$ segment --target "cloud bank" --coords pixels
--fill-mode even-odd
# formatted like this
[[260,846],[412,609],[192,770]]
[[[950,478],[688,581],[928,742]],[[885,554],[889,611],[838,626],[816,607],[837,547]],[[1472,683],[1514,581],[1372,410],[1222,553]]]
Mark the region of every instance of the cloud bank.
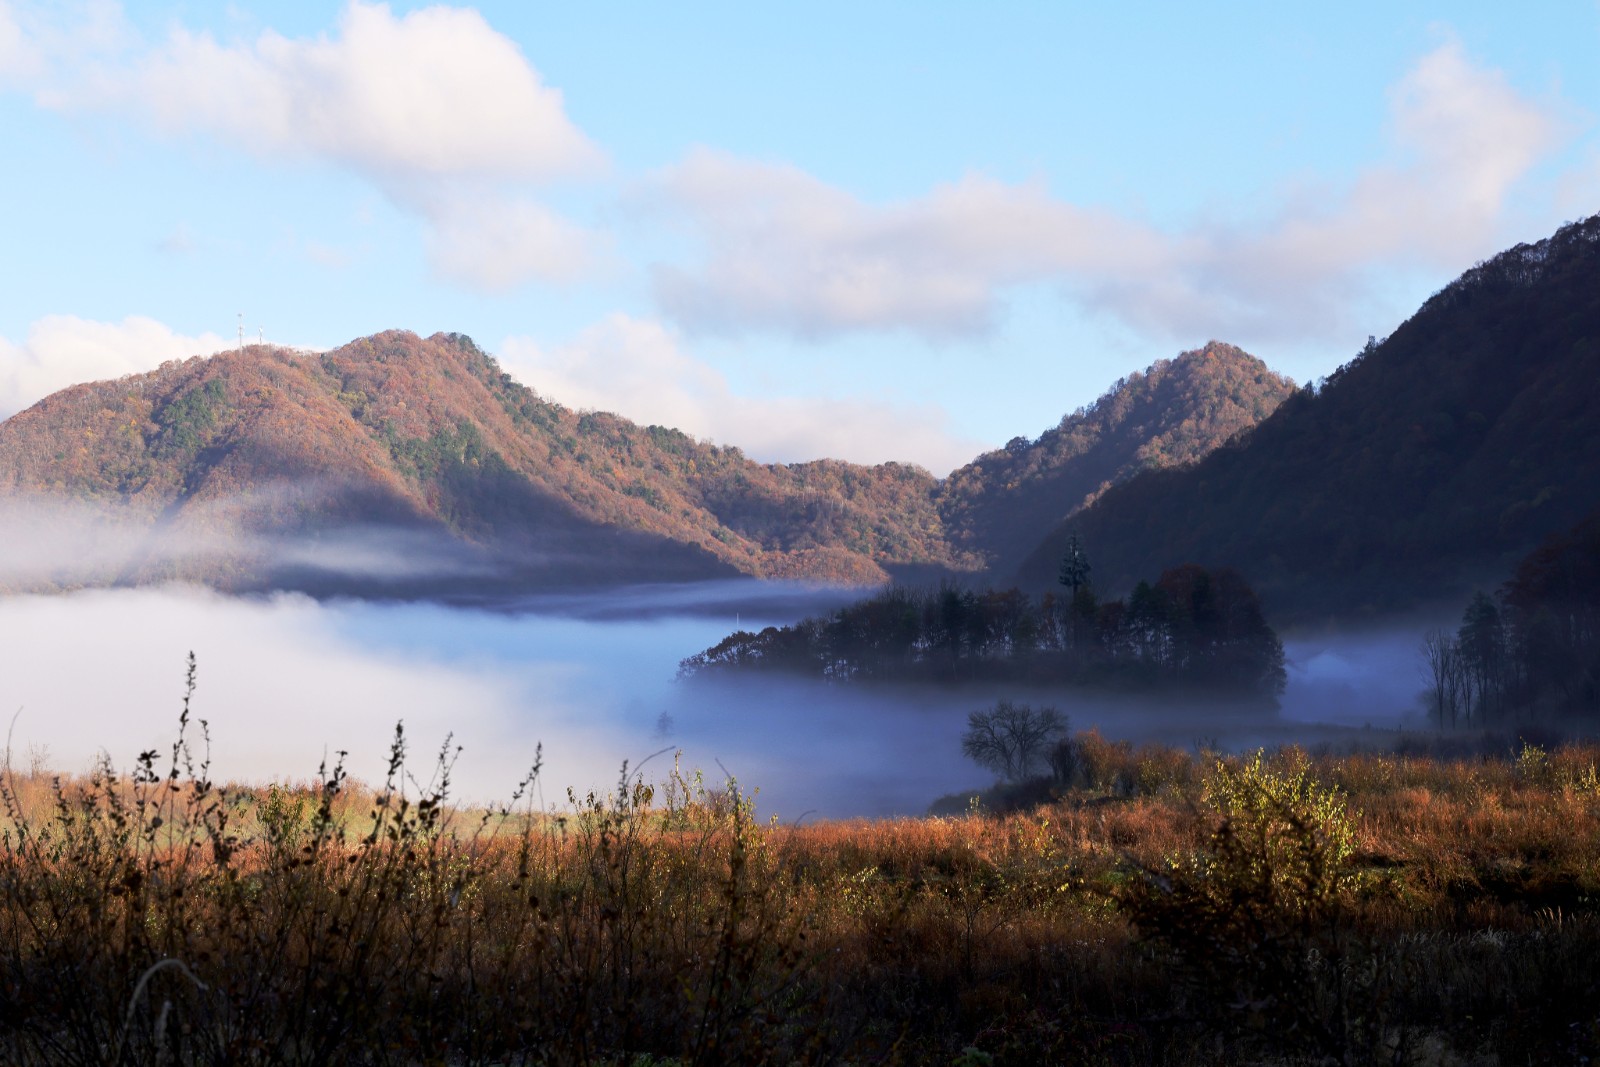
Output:
[[67,386],[90,381],[110,379],[154,369],[164,361],[217,352],[228,344],[219,335],[208,333],[192,337],[179,334],[163,324],[147,317],[131,316],[118,323],[98,322],[65,315],[44,316],[32,324],[25,339],[20,344],[0,337],[0,418],[4,418]]
[[[210,723],[216,777],[257,781],[310,779],[322,759],[347,749],[353,774],[378,781],[396,720],[403,720],[421,776],[448,735],[465,748],[456,769],[457,797],[505,800],[544,745],[543,799],[562,805],[566,787],[608,789],[625,758],[633,765],[662,748],[682,748],[684,767],[718,783],[723,767],[759,793],[760,810],[792,821],[807,812],[834,817],[918,814],[942,792],[985,786],[989,776],[961,756],[960,737],[968,712],[1001,696],[1057,705],[1079,730],[1096,725],[1110,737],[1190,746],[1203,737],[1235,750],[1289,743],[1374,743],[1416,711],[1415,635],[1397,635],[1387,656],[1374,637],[1291,648],[1291,686],[1284,717],[1165,705],[1089,695],[942,689],[902,691],[766,679],[748,684],[687,686],[672,682],[677,660],[728,633],[737,601],[712,616],[592,619],[457,610],[422,604],[318,604],[300,596],[240,601],[196,589],[167,588],[0,598],[0,640],[13,656],[0,682],[3,706],[20,710],[12,739],[15,766],[25,771],[33,754],[49,767],[81,772],[102,748],[125,770],[140,750],[168,751],[174,738],[186,654],[196,652],[199,670],[193,715]],[[657,781],[671,769],[669,753],[643,768]],[[1315,725],[1330,713],[1356,728]],[[605,618],[608,597],[594,597],[595,615]]]
[[353,1],[344,11],[336,35],[296,39],[268,30],[252,41],[227,42],[177,25],[155,46],[127,41],[107,54],[53,53],[43,39],[30,39],[0,8],[0,78],[8,55],[15,54],[41,105],[64,112],[128,114],[168,137],[206,136],[268,161],[294,160],[335,165],[373,181],[397,204],[421,217],[429,229],[426,247],[437,274],[473,287],[502,291],[531,278],[569,280],[589,264],[592,235],[539,202],[537,191],[555,180],[591,177],[605,168],[604,153],[568,118],[561,90],[548,86],[512,40],[495,30],[475,10],[435,6],[396,16],[387,5]]
[[1365,168],[1346,189],[1305,188],[1278,193],[1279,207],[1256,225],[1199,225],[1176,233],[1058,199],[1039,181],[1013,185],[976,174],[898,203],[870,204],[786,164],[751,161],[703,148],[653,177],[640,195],[647,208],[684,223],[703,252],[697,262],[658,264],[653,275],[656,299],[667,315],[692,332],[733,333],[768,330],[815,338],[858,330],[902,329],[934,339],[991,329],[1007,287],[1030,282],[1055,283],[1071,299],[1120,321],[1139,334],[1181,341],[1215,335],[1299,340],[1350,327],[1352,312],[1371,297],[1371,271],[1416,266],[1460,268],[1500,240],[1511,192],[1561,139],[1561,125],[1551,110],[1516,93],[1499,72],[1476,65],[1453,40],[1422,57],[1391,93],[1392,160]]

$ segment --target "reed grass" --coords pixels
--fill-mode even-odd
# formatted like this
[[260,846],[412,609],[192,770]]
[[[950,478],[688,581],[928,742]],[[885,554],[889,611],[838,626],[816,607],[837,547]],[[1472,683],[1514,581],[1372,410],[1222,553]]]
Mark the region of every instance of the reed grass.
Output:
[[1578,1063],[1600,1051],[1600,750],[1592,746],[1526,746],[1497,755],[1282,752],[1222,757],[1085,739],[1075,782],[1026,811],[780,826],[762,821],[735,782],[715,789],[677,766],[654,782],[624,768],[614,788],[541,810],[529,800],[538,765],[507,807],[472,811],[451,802],[449,745],[414,778],[404,731],[395,732],[385,782],[359,786],[335,763],[301,784],[245,785],[210,781],[203,724],[190,724],[186,700],[174,748],[71,779],[9,770],[0,780],[0,1058],[6,1064],[473,1064],[941,1063],[945,1064]]

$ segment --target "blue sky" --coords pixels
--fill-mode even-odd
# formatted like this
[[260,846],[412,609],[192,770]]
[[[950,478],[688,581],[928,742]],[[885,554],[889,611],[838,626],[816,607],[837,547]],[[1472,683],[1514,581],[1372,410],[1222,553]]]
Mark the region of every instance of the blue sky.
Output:
[[1190,4],[481,4],[45,4],[0,0],[0,234],[0,416],[73,382],[127,373],[233,342],[240,311],[249,337],[320,349],[386,328],[465,331],[543,395],[739,445],[757,459],[913,460],[939,473],[1018,434],[1035,435],[1127,373],[1214,338],[1239,344],[1300,381],[1324,375],[1475,261],[1600,209],[1600,3],[1550,3],[1520,14],[1504,3]]

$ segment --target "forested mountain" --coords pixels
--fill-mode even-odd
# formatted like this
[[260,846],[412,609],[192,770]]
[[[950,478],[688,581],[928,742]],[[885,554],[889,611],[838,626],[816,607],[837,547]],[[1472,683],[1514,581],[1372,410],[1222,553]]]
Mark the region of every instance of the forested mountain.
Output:
[[1431,602],[1463,601],[1474,583],[1492,583],[1547,534],[1570,526],[1595,506],[1600,480],[1600,215],[1531,245],[1520,245],[1470,270],[1432,298],[1388,338],[1361,353],[1314,390],[1301,390],[1254,430],[1188,468],[1149,471],[1107,491],[1095,504],[1052,532],[1021,566],[1018,577],[1029,588],[1050,586],[1069,537],[1079,535],[1096,565],[1095,582],[1108,590],[1127,588],[1138,575],[1182,560],[1238,568],[1261,594],[1272,618],[1354,617]]
[[498,588],[507,577],[529,584],[691,579],[738,573],[876,583],[900,564],[958,569],[971,564],[946,546],[932,498],[936,481],[920,467],[890,463],[871,468],[833,461],[767,466],[668,428],[641,427],[611,414],[573,412],[515,382],[465,336],[387,332],[320,355],[260,346],[165,365],[150,373],[63,390],[0,425],[0,494],[16,501],[107,504],[124,529],[147,535],[130,556],[100,563],[101,572],[49,575],[44,585],[189,577],[229,587],[340,585],[338,556],[400,542],[413,565],[420,549],[456,582],[473,573]]
[[1044,532],[1095,499],[1110,486],[1144,470],[1191,463],[1263,419],[1296,390],[1294,381],[1274,373],[1264,362],[1234,346],[1213,341],[1201,349],[1185,352],[1118,381],[1097,401],[1070,414],[1034,441],[1019,437],[952,473],[938,493],[939,511],[953,546],[982,555],[995,574],[1010,576]]
[[[1426,602],[1462,602],[1475,585],[1493,584],[1545,536],[1593,510],[1600,480],[1600,215],[1476,266],[1318,387],[1297,390],[1248,354],[1218,342],[1131,376],[1033,441],[1018,438],[940,481],[911,464],[763,464],[669,428],[639,426],[612,414],[573,411],[515,382],[465,336],[386,332],[322,354],[256,346],[62,391],[0,424],[0,536],[9,541],[0,584],[13,589],[187,577],[226,587],[429,593],[749,575],[875,584],[892,577],[962,576],[1049,590],[1069,536],[1081,536],[1102,596],[1124,595],[1140,577],[1186,563],[1239,570],[1278,621],[1381,613]],[[18,544],[57,537],[51,524],[81,518],[88,503],[119,549],[97,531],[66,564],[20,566]],[[40,520],[18,537],[16,513]]]
[[98,504],[95,522],[113,521],[123,550],[107,552],[97,533],[94,554],[40,571],[0,569],[0,585],[21,589],[188,578],[235,589],[277,587],[354,592],[417,592],[701,578],[739,574],[876,585],[893,576],[973,574],[1132,469],[1191,458],[1262,415],[1287,387],[1259,361],[1220,343],[1155,365],[1041,437],[980,458],[942,485],[921,467],[892,463],[868,467],[831,460],[765,465],[669,428],[639,426],[609,413],[571,411],[512,380],[467,337],[391,331],[320,354],[258,345],[168,364],[150,373],[69,388],[0,424],[0,494],[6,508]]

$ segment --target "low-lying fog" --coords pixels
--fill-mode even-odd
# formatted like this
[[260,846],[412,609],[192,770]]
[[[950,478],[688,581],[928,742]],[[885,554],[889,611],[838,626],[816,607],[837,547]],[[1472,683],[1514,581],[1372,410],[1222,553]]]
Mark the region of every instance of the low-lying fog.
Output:
[[[506,798],[544,744],[542,795],[547,804],[564,802],[566,789],[606,788],[621,766],[664,749],[682,749],[684,764],[719,782],[724,768],[746,788],[758,787],[761,813],[783,817],[920,814],[937,795],[987,785],[988,775],[961,757],[959,741],[967,712],[993,699],[972,691],[901,696],[808,684],[692,686],[673,681],[679,659],[717,642],[738,624],[753,628],[836,606],[849,595],[752,581],[528,602],[497,612],[422,604],[318,603],[301,595],[241,600],[187,587],[0,598],[0,710],[17,713],[11,743],[13,767],[84,771],[102,750],[125,770],[142,749],[169,749],[175,734],[188,651],[199,659],[194,716],[210,722],[214,778],[313,779],[319,763],[343,748],[353,775],[379,780],[393,726],[403,719],[419,776],[449,734],[464,748],[456,768],[456,797],[482,801]],[[1289,643],[1290,681],[1281,716],[1223,715],[1213,710],[1143,710],[1070,697],[1053,700],[1079,730],[1097,724],[1108,736],[1238,748],[1296,740],[1342,742],[1393,726],[1424,728],[1416,713],[1418,629],[1389,634]],[[670,750],[644,769],[654,779],[671,769]]]

